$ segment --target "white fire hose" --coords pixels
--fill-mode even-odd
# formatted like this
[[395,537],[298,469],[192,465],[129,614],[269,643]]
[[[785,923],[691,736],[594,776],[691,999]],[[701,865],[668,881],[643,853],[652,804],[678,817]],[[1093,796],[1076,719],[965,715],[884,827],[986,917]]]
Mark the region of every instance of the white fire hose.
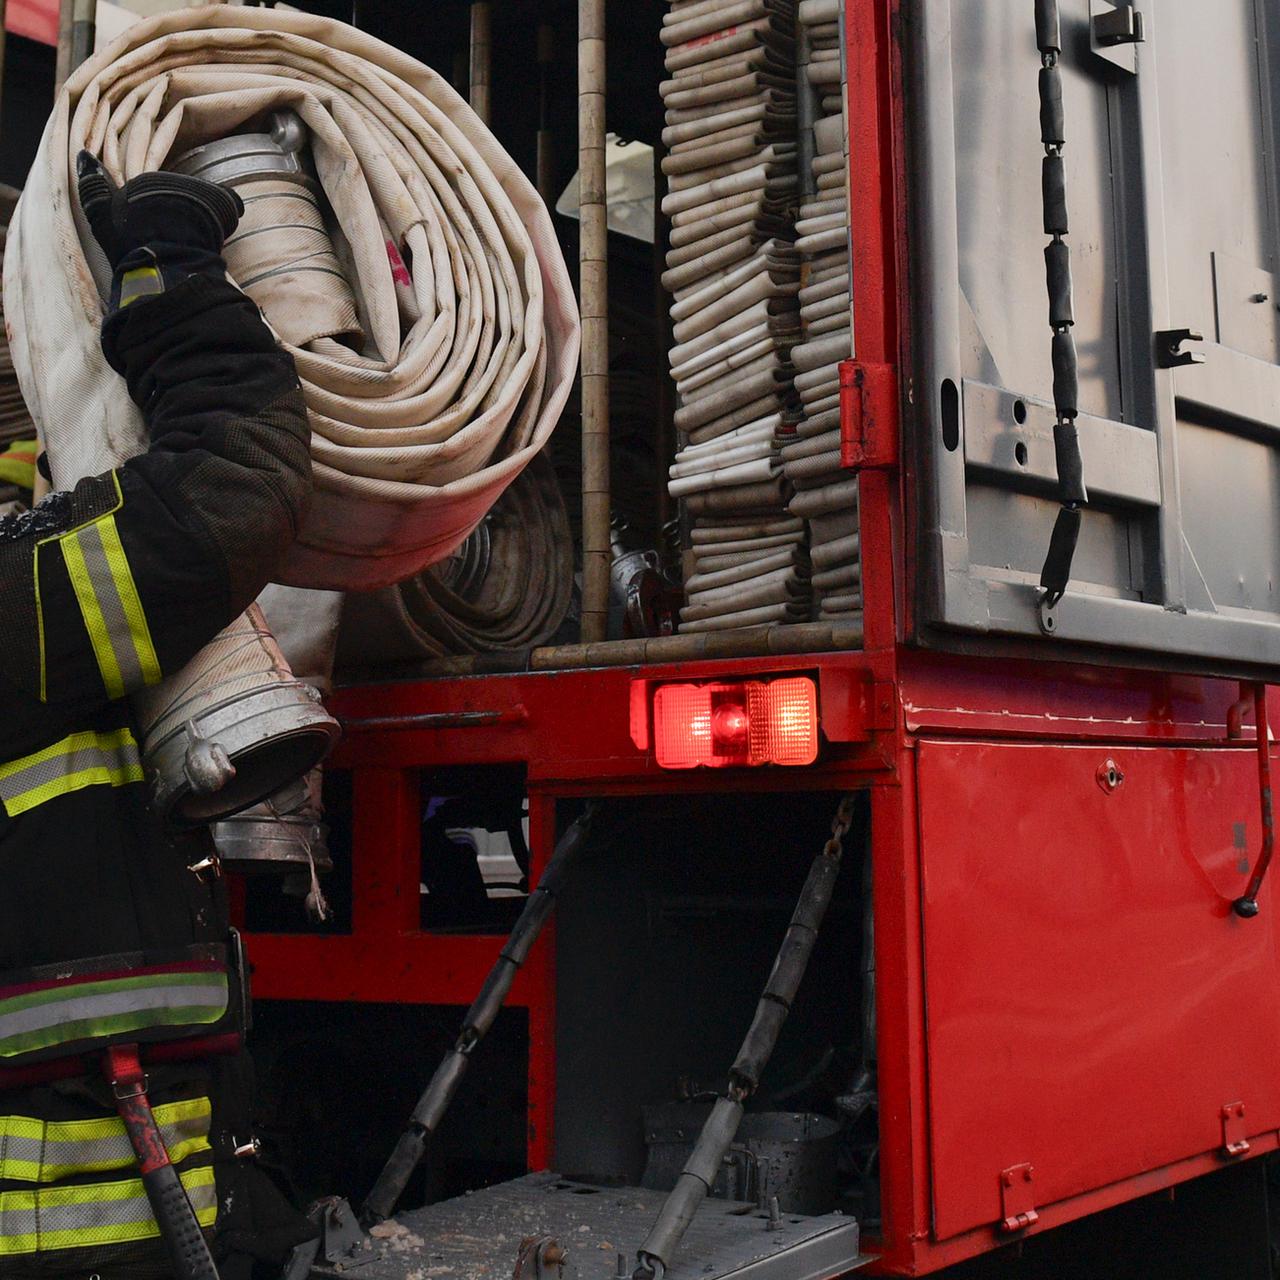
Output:
[[664,285],[673,294],[671,368],[682,402],[675,423],[688,440],[669,469],[669,493],[683,500],[693,521],[686,605],[680,612],[680,630],[688,634],[805,621],[811,609],[805,521],[788,507],[789,479],[781,455],[799,417],[791,352],[800,335],[801,258],[792,242],[797,182],[797,120],[794,0],[700,0],[671,6],[661,32],[670,77],[661,87],[666,116],[664,170],[668,191],[662,207],[672,221]]
[[[146,446],[141,418],[97,343],[109,270],[80,215],[73,189],[73,158],[83,146],[97,154],[116,182],[173,163],[197,147],[232,134],[258,131],[274,112],[294,111],[307,132],[316,183],[336,220],[331,266],[346,278],[345,295],[312,296],[318,274],[297,271],[299,261],[325,248],[303,218],[272,246],[250,245],[253,279],[242,281],[297,362],[311,418],[316,492],[311,512],[282,576],[291,586],[366,591],[399,581],[450,555],[547,441],[575,378],[579,329],[572,288],[548,215],[536,192],[468,106],[441,77],[398,51],[347,25],[287,10],[215,6],[174,11],[136,25],[74,73],[55,106],[13,223],[5,263],[5,305],[16,370],[46,448],[56,487],[117,465]],[[189,747],[195,747],[205,713],[231,714],[200,690],[241,686],[245,648],[218,643],[236,652],[236,680],[228,682],[224,659],[208,653],[147,697],[151,720],[161,710],[168,747],[189,703]],[[240,751],[263,775],[260,785],[239,780],[237,804],[254,802],[298,774],[296,740],[274,766],[260,745]],[[265,189],[247,228],[288,226],[295,188],[287,181]],[[264,690],[281,695],[278,650],[260,645]],[[195,789],[187,760],[184,780],[168,780],[171,795]],[[192,806],[190,816],[215,817],[219,807],[206,798]],[[331,736],[316,707],[316,757]],[[261,628],[241,622],[242,636]]]

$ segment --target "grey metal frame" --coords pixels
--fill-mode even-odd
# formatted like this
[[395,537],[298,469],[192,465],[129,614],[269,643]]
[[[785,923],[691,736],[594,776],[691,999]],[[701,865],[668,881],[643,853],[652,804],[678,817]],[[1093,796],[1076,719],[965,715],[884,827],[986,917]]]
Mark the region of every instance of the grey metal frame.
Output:
[[[1067,116],[1068,154],[1079,165],[1082,148],[1100,167],[1099,186],[1110,186],[1111,210],[1098,213],[1097,276],[1115,295],[1096,287],[1090,305],[1115,307],[1115,371],[1097,376],[1111,412],[1081,416],[1080,438],[1091,499],[1071,589],[1054,611],[1044,610],[1029,558],[1044,554],[1053,520],[1054,466],[1047,327],[1038,261],[1044,238],[1039,221],[980,230],[991,240],[962,247],[961,212],[966,182],[1001,181],[977,169],[1005,164],[1038,190],[1039,175],[961,122],[958,136],[957,88],[980,110],[1011,85],[1009,110],[1019,112],[1032,143],[1039,144],[1035,113],[1024,109],[1039,69],[1031,4],[1022,0],[917,0],[906,13],[911,163],[914,394],[905,419],[920,461],[918,614],[927,644],[1009,648],[1009,638],[1032,639],[1036,656],[1091,654],[1109,660],[1171,663],[1245,673],[1280,663],[1280,538],[1243,559],[1238,589],[1245,603],[1215,601],[1192,549],[1209,547],[1219,576],[1235,548],[1280,526],[1280,365],[1221,343],[1227,324],[1254,332],[1260,312],[1226,313],[1222,282],[1227,269],[1246,282],[1259,273],[1212,253],[1220,332],[1205,331],[1205,363],[1176,369],[1156,367],[1154,333],[1190,326],[1172,301],[1177,271],[1210,270],[1209,263],[1171,260],[1163,153],[1171,141],[1162,121],[1158,72],[1162,24],[1188,18],[1181,6],[1226,12],[1247,26],[1249,8],[1259,38],[1262,129],[1268,268],[1280,286],[1280,200],[1275,142],[1280,136],[1280,17],[1266,0],[1144,0],[1146,36],[1131,74],[1089,48],[1089,0],[1062,0],[1066,68],[1104,96],[1109,154],[1099,154],[1086,122]],[[962,282],[986,249],[986,260],[1013,253],[1029,287],[1009,299],[1010,315],[1043,335],[1045,374],[1031,385],[999,386],[975,373],[975,344]],[[956,72],[956,42],[975,39],[962,22],[995,26],[991,61]],[[1229,478],[1251,468],[1257,442],[1265,443],[1268,468],[1247,495],[1228,490]],[[943,386],[950,382],[960,409],[956,448],[944,442]],[[1026,25],[1025,58],[1001,59],[1000,41],[1018,21]],[[1236,60],[1250,53],[1226,38],[1210,56]],[[1183,506],[1188,491],[1196,498],[1197,524],[1189,530]],[[1222,466],[1204,467],[1205,427]],[[1193,434],[1202,459],[1189,471],[1183,455]],[[1205,523],[1206,503],[1220,504],[1220,528]],[[1009,567],[992,563],[1007,546],[1008,555]]]

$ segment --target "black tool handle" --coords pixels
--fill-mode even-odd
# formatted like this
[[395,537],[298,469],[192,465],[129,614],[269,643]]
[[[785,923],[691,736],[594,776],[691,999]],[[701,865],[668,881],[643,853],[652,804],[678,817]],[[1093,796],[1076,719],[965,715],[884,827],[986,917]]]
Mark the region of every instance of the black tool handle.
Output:
[[177,1172],[171,1164],[165,1164],[142,1175],[143,1185],[170,1255],[175,1277],[179,1280],[220,1280],[204,1236]]

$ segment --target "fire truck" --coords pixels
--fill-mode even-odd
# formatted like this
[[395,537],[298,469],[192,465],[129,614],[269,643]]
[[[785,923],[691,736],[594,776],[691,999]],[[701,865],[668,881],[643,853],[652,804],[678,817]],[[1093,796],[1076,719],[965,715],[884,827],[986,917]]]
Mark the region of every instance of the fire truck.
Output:
[[[1062,0],[1056,48],[1032,0],[842,0],[840,62],[847,131],[853,354],[840,368],[841,464],[858,482],[861,619],[744,631],[609,638],[346,672],[330,702],[344,735],[325,767],[334,919],[311,925],[261,877],[235,888],[254,985],[264,1160],[301,1200],[325,1194],[321,1240],[292,1274],[365,1277],[693,1276],[791,1280],[842,1275],[1270,1277],[1268,1157],[1280,1147],[1280,961],[1270,779],[1280,612],[1280,12],[1265,0]],[[575,6],[511,2],[486,14],[485,77],[495,133],[531,166],[535,131],[551,137],[565,175],[575,167]],[[623,137],[658,143],[661,4],[608,5],[609,127]],[[468,6],[434,5],[431,30],[409,32],[393,0],[359,0],[352,21],[437,66],[467,55]],[[1065,431],[1057,338],[1064,290],[1072,295],[1078,407]],[[1076,535],[1063,590],[1042,585],[1059,513]],[[1071,273],[1065,285],[1052,258],[1061,199],[1070,207]],[[711,1150],[697,1196],[675,1205],[699,1154]],[[717,1147],[713,1130],[733,1106],[746,1113]],[[539,62],[539,23],[559,41]],[[529,110],[539,66],[544,110]]]

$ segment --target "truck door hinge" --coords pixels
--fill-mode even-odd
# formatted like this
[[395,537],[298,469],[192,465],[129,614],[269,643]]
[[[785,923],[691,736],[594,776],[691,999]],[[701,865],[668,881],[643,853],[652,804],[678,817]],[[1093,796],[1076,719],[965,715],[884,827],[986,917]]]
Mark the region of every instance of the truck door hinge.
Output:
[[1034,1225],[1038,1220],[1038,1213],[1035,1207],[1033,1180],[1033,1167],[1029,1164],[1022,1164],[1005,1169],[1000,1176],[1003,1219],[1000,1225],[1004,1232],[1017,1232]]
[[1244,1118],[1245,1111],[1243,1102],[1233,1102],[1224,1105],[1221,1109],[1222,1141],[1222,1152],[1227,1157],[1237,1157],[1246,1154],[1250,1149]]
[[888,364],[865,364],[856,360],[846,360],[839,364],[840,440],[840,465],[849,470],[886,469],[896,467],[898,460],[898,386],[896,366]]

